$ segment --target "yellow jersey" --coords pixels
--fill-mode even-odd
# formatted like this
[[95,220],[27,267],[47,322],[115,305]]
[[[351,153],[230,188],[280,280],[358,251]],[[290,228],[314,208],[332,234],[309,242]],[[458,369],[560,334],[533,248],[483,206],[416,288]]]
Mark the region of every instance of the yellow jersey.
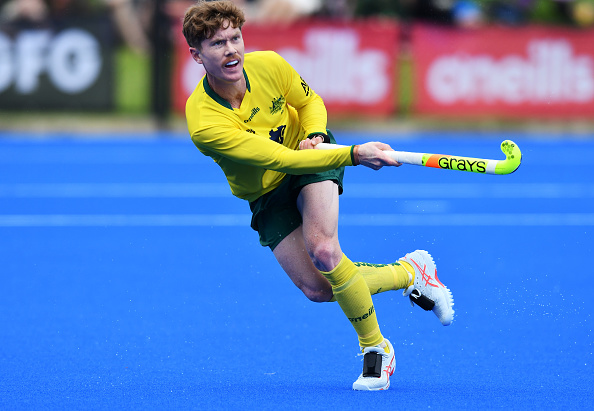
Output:
[[248,87],[239,109],[234,108],[211,89],[205,75],[188,99],[186,105],[186,116],[189,132],[193,142],[202,153],[212,158],[222,169],[234,195],[245,200],[252,201],[279,186],[286,174],[310,174],[329,170],[342,166],[353,165],[352,146],[333,150],[299,150],[299,142],[313,133],[326,133],[327,113],[322,100],[281,56],[272,51],[260,51],[245,54],[243,71]]

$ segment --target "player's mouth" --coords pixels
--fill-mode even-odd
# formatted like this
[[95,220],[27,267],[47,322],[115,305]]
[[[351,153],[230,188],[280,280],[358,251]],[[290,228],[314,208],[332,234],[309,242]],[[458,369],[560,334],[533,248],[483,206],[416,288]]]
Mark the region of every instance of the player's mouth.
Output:
[[239,64],[239,60],[235,59],[237,60],[232,60],[224,64],[224,67],[227,68],[234,68],[238,66]]

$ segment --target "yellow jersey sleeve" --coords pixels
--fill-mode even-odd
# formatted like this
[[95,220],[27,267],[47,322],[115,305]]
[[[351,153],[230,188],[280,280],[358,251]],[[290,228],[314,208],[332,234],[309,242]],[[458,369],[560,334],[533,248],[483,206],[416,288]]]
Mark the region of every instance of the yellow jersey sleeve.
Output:
[[333,150],[298,150],[299,142],[311,133],[326,131],[326,111],[321,99],[283,58],[273,52],[254,52],[245,55],[244,68],[247,90],[240,108],[234,109],[211,89],[204,76],[188,100],[186,106],[186,116],[192,141],[201,152],[214,160],[224,172],[233,194],[251,202],[279,185],[286,174],[306,174],[324,171],[352,164],[350,147]]

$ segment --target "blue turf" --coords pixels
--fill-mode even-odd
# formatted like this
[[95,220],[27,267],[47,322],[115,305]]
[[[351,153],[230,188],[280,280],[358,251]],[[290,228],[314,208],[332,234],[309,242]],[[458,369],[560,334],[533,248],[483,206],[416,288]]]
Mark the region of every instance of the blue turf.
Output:
[[397,291],[374,297],[382,332],[392,340],[398,361],[391,388],[385,393],[354,393],[349,388],[360,371],[356,335],[336,304],[315,304],[307,301],[278,267],[270,251],[261,247],[249,226],[248,205],[230,195],[221,172],[182,135],[163,135],[148,139],[78,139],[73,135],[33,136],[0,132],[0,409],[306,409],[374,409],[385,406],[402,409],[591,409],[594,405],[593,328],[594,289],[591,264],[594,220],[594,139],[563,136],[427,133],[377,136],[335,132],[341,144],[382,139],[403,150],[502,158],[498,145],[503,138],[513,138],[521,147],[525,158],[518,172],[508,176],[489,176],[408,166],[385,170],[348,169],[341,205],[340,237],[343,249],[352,260],[387,263],[419,247],[434,254],[442,281],[454,291],[456,318],[451,327],[442,327],[434,316],[410,305]]

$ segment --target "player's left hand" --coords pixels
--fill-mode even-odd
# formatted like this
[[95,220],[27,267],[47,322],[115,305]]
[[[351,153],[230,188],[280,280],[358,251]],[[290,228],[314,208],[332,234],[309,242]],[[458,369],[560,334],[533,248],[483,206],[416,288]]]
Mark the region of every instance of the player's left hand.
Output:
[[303,140],[299,143],[299,149],[301,150],[310,149],[314,149],[317,144],[324,142],[324,138],[320,135],[321,136],[315,136],[311,138],[307,138]]

